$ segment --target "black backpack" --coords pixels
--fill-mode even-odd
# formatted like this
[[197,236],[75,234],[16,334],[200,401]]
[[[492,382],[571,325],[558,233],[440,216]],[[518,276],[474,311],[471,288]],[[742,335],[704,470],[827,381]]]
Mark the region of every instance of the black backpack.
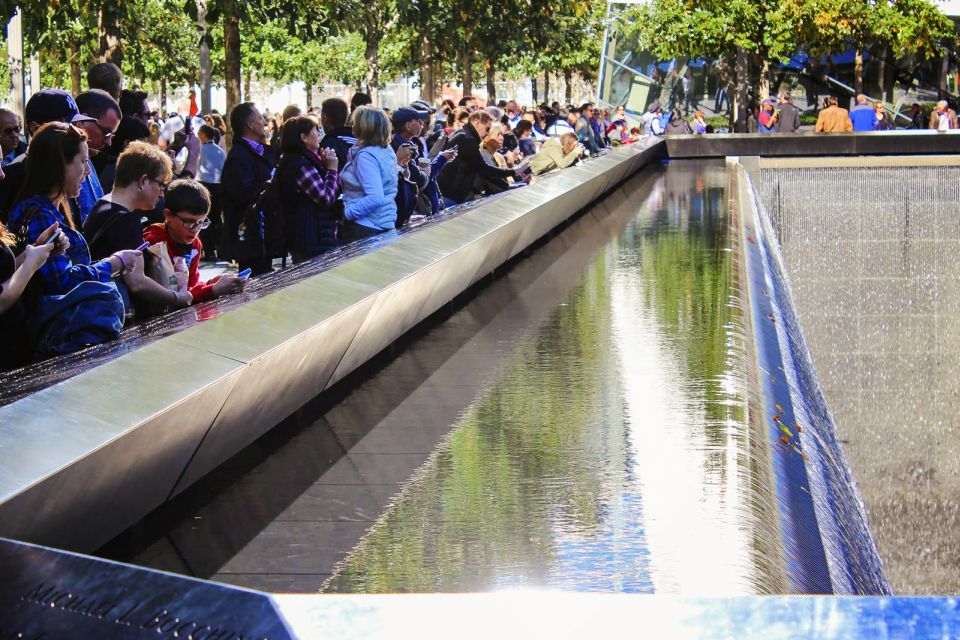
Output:
[[284,210],[280,194],[279,177],[276,171],[273,176],[267,181],[253,202],[248,208],[245,216],[246,226],[246,233],[250,233],[252,228],[256,229],[257,235],[260,239],[264,258],[286,257],[287,252],[284,228]]

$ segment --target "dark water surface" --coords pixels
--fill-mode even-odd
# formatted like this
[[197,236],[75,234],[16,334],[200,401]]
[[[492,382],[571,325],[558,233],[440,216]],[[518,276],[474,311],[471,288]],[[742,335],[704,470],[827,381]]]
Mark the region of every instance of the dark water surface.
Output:
[[318,400],[194,488],[100,551],[107,557],[273,591],[390,592],[480,591],[524,587],[606,591],[726,594],[784,591],[761,551],[768,537],[763,506],[756,501],[756,472],[745,427],[739,309],[732,301],[735,271],[727,210],[727,178],[724,163],[687,161],[644,171],[592,207],[584,216],[489,285],[440,324],[422,330],[350,391],[336,404]]

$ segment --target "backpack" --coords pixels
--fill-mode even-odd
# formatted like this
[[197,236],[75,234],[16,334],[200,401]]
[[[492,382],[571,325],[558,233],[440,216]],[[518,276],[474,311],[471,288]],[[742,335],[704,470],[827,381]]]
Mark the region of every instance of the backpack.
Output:
[[285,257],[287,253],[284,226],[284,211],[281,199],[278,175],[275,171],[264,185],[259,193],[247,210],[244,219],[247,223],[246,230],[247,234],[254,228],[261,242],[263,258]]

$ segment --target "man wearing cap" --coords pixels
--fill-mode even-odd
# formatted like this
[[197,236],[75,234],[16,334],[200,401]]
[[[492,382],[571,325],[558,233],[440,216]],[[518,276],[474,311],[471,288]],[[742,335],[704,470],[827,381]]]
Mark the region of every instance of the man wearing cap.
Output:
[[430,179],[430,162],[421,163],[421,146],[417,139],[424,127],[423,118],[429,118],[429,112],[420,111],[407,107],[401,107],[392,113],[394,134],[390,145],[395,152],[405,145],[412,150],[411,161],[404,167],[399,169],[397,201],[397,213],[398,227],[415,212],[420,191],[427,187]]
[[[94,118],[81,114],[72,96],[65,91],[54,89],[44,89],[34,94],[28,101],[25,107],[25,118],[28,130],[31,136],[44,124],[56,121],[73,124],[78,124],[95,120]],[[27,151],[12,160],[4,169],[6,178],[0,182],[0,221],[6,222],[14,199],[22,186],[25,177]]]
[[424,100],[417,100],[410,104],[411,108],[425,115],[421,117],[424,126],[420,136],[414,139],[418,144],[418,152],[413,162],[419,162],[424,158],[429,158],[429,176],[427,184],[421,191],[421,196],[418,205],[418,211],[425,215],[436,215],[442,208],[442,197],[437,181],[440,172],[456,154],[456,149],[442,151],[432,158],[429,157],[429,149],[426,142],[426,133],[429,129],[430,118],[437,111]]

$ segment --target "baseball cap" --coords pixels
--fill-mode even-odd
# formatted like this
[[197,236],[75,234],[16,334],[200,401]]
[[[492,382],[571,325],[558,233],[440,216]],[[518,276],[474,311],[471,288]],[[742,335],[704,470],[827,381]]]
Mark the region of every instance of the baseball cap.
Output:
[[429,112],[421,111],[407,107],[402,107],[393,112],[392,117],[395,126],[399,126],[411,120],[415,119],[420,120],[429,117]]
[[414,101],[410,104],[410,108],[419,111],[428,113],[427,115],[436,113],[437,110],[424,100],[423,99]]
[[65,91],[56,89],[43,89],[34,94],[28,101],[25,108],[25,119],[27,123],[34,122],[42,124],[57,121],[67,123],[75,123],[87,121],[96,122],[96,118],[81,114],[73,97]]

